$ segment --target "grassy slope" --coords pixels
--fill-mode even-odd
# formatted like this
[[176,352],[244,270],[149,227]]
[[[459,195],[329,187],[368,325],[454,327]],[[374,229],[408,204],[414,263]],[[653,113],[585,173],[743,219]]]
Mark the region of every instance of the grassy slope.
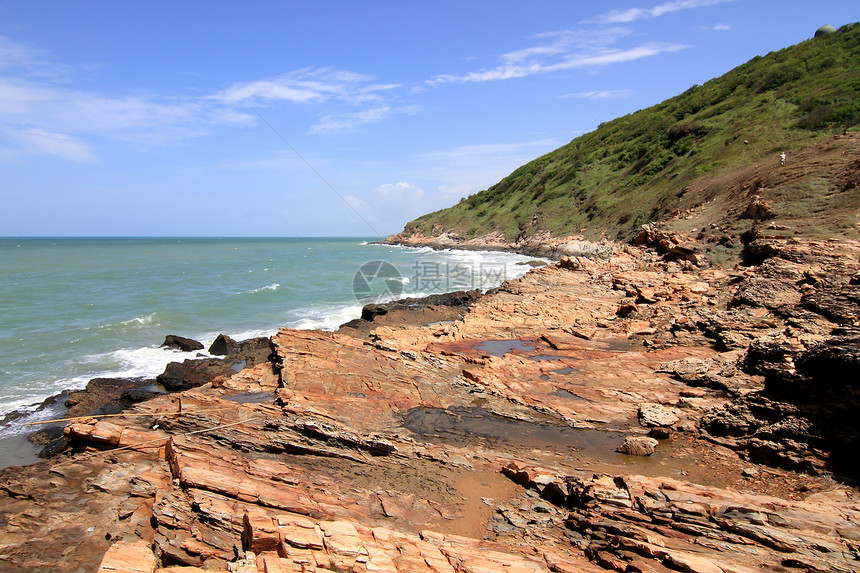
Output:
[[[832,35],[811,40],[752,60],[722,76],[657,105],[600,125],[597,129],[525,165],[494,186],[462,200],[453,207],[423,216],[407,224],[403,235],[421,234],[429,236],[452,230],[465,239],[501,231],[509,241],[544,230],[558,236],[580,234],[593,239],[599,236],[626,238],[643,223],[684,219],[678,213],[718,201],[729,189],[739,196],[771,184],[780,151],[789,152],[789,167],[804,150],[816,149],[835,134],[860,124],[860,25],[849,25]],[[813,167],[795,175],[793,186],[809,195],[817,185],[824,196],[832,192],[834,174],[819,173]],[[778,203],[775,208],[788,218],[800,218],[811,202],[795,201],[785,188],[771,198]],[[723,211],[743,206],[722,201]],[[842,221],[852,229],[857,217]],[[856,149],[857,138],[847,149]],[[766,165],[765,175],[756,171]],[[845,148],[833,153],[844,155]]]

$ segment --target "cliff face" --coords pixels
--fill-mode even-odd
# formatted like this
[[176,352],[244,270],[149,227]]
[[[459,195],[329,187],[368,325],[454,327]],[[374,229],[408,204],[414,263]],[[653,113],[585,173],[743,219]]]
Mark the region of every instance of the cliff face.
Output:
[[[753,60],[719,77],[655,106],[606,123],[553,152],[524,165],[497,184],[448,208],[419,218],[407,224],[400,239],[430,237],[443,239],[517,242],[544,233],[557,237],[580,235],[588,239],[631,237],[643,223],[684,224],[685,213],[720,210],[707,214],[699,230],[712,224],[731,227],[736,236],[750,227],[737,224],[755,194],[762,190],[762,201],[771,204],[775,216],[802,220],[811,209],[846,209],[828,202],[831,194],[840,190],[845,163],[820,164],[816,158],[830,149],[830,137],[855,128],[860,120],[860,86],[857,67],[860,26],[845,26],[836,34],[811,40]],[[845,233],[856,236],[852,221],[829,219],[817,229],[819,237]],[[780,152],[787,152],[786,171],[778,173]],[[856,146],[839,149],[856,160]],[[751,219],[769,217],[768,212],[749,213]],[[718,215],[733,210],[733,216]]]

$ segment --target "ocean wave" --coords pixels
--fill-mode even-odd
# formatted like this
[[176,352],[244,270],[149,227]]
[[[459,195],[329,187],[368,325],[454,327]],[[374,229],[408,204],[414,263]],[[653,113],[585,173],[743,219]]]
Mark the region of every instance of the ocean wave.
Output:
[[44,405],[44,401],[38,404],[24,405],[9,411],[17,411],[22,413],[23,415],[0,426],[0,439],[24,434],[28,434],[39,429],[29,424],[51,420],[55,420],[61,417],[65,411],[62,401],[58,401],[52,404]]
[[272,283],[272,284],[257,288],[246,292],[245,294],[253,294],[264,291],[268,290],[273,291],[277,291],[281,285],[278,283]]
[[356,304],[348,304],[341,306],[334,305],[326,307],[314,309],[309,309],[305,316],[291,321],[286,324],[287,327],[300,330],[312,330],[316,329],[328,331],[332,331],[337,329],[342,325],[361,316],[362,309],[362,305]]
[[[130,319],[117,322],[111,322],[104,324],[100,324],[96,326],[97,330],[111,330],[115,328],[133,326],[131,327],[146,326],[151,325],[155,321],[156,313],[152,313],[144,316],[138,316]],[[83,330],[89,330],[89,327],[80,329]]]
[[[277,326],[271,329],[250,329],[234,333],[224,334],[237,341],[241,341],[263,337],[269,337],[277,330]],[[208,344],[204,343],[204,346],[208,348],[214,340],[220,333],[211,333],[200,339],[210,341]]]
[[137,317],[118,323],[121,325],[147,325],[151,324],[157,314],[153,313],[146,316]]
[[75,363],[81,373],[75,376],[59,378],[30,388],[16,399],[3,401],[1,416],[12,411],[26,411],[34,409],[44,400],[63,391],[83,389],[89,381],[95,378],[154,378],[163,372],[168,363],[197,357],[202,351],[183,352],[158,346],[149,346],[137,348],[124,348],[105,353],[87,354],[76,358]]

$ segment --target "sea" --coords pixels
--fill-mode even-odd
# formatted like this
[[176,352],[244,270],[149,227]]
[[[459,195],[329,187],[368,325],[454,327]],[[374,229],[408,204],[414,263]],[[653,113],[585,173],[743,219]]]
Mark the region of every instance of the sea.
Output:
[[0,439],[23,435],[34,428],[25,424],[61,415],[58,406],[38,408],[45,400],[66,390],[82,388],[95,377],[156,377],[169,362],[197,357],[199,352],[186,353],[161,347],[167,334],[194,338],[208,347],[221,332],[237,340],[273,335],[280,327],[332,330],[360,316],[362,305],[460,290],[487,290],[526,273],[533,258],[511,253],[413,248],[379,244],[368,238],[0,238],[0,420],[13,412],[26,414],[0,424]]

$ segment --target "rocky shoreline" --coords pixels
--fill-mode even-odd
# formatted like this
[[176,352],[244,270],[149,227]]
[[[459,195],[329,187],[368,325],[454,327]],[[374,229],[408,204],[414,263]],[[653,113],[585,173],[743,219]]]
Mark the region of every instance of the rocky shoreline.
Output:
[[548,233],[539,232],[510,242],[500,233],[496,233],[465,239],[455,233],[436,229],[428,236],[418,233],[389,235],[382,243],[418,248],[427,247],[439,250],[456,249],[460,250],[513,252],[519,254],[558,261],[565,257],[608,257],[618,246],[617,242],[607,240],[598,242],[590,241],[578,236],[556,237]]
[[125,416],[80,418],[64,426],[68,449],[37,465],[0,470],[0,570],[59,571],[452,571],[636,571],[647,572],[856,571],[860,566],[860,497],[857,493],[860,389],[860,242],[746,236],[744,265],[713,267],[696,239],[645,228],[634,245],[557,240],[530,254],[559,260],[487,293],[455,293],[437,300],[405,301],[375,309],[336,332],[280,330],[274,337],[253,343],[249,356],[207,364],[189,364],[169,377],[174,391],[133,404]]

